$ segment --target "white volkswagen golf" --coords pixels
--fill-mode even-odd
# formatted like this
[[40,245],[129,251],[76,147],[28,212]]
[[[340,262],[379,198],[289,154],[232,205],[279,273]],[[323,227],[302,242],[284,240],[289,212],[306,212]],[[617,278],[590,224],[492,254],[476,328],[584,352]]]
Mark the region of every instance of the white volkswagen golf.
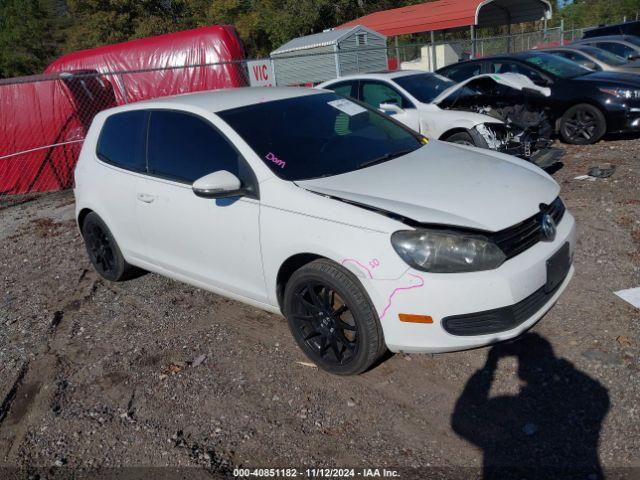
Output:
[[97,115],[85,141],[75,174],[76,217],[94,267],[111,282],[128,278],[138,269],[155,272],[285,316],[298,346],[319,366],[338,375],[364,372],[387,348],[396,352],[442,352],[472,348],[514,338],[535,324],[551,307],[570,281],[575,240],[575,221],[559,199],[559,185],[543,171],[527,162],[488,150],[428,140],[379,112],[330,92],[307,89],[270,88],[218,91],[165,98],[111,109]]

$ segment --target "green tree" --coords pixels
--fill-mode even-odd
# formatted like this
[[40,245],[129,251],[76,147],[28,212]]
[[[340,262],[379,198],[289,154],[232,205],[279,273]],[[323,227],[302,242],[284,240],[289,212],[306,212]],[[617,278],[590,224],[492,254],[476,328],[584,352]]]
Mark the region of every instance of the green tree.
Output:
[[43,67],[57,55],[58,47],[54,33],[56,25],[53,9],[53,3],[35,0],[3,0],[0,4],[0,77],[4,78],[37,73],[42,71]]
[[65,32],[66,36],[65,51],[71,51],[87,48],[176,31],[195,26],[194,14],[189,8],[189,1],[183,0],[68,0],[68,11],[72,20],[71,25]]

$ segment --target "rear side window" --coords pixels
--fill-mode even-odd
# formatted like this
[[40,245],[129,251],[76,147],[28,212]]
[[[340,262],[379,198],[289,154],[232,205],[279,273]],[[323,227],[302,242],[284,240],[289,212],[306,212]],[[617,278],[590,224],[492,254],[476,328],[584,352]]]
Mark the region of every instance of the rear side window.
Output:
[[183,112],[171,111],[152,111],[149,127],[148,154],[149,170],[151,174],[178,181],[190,183],[208,174],[221,170],[226,170],[238,176],[239,154],[220,132],[207,121],[197,116]]
[[357,94],[354,90],[354,86],[356,82],[343,82],[334,84],[325,88],[329,90],[333,90],[337,94],[346,97],[351,97],[355,98]]
[[367,81],[363,81],[361,84],[361,100],[365,103],[375,108],[379,108],[382,103],[390,103],[395,104],[402,108],[412,108],[413,106],[407,99],[391,86],[381,82]]
[[477,75],[481,74],[482,67],[481,63],[466,63],[454,66],[442,71],[442,74],[453,80],[457,82],[461,82],[470,78]]
[[125,169],[142,172],[146,170],[145,151],[146,131],[148,112],[142,110],[119,113],[108,117],[104,124],[99,138],[96,152],[99,159],[103,161]]

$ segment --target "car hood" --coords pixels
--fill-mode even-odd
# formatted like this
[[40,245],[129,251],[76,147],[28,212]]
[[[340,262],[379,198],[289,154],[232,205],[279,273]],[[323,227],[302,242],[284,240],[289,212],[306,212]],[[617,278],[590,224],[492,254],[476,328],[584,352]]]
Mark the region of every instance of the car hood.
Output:
[[421,223],[463,227],[488,231],[498,231],[516,224],[532,216],[539,211],[541,203],[549,204],[559,195],[559,185],[540,169],[524,161],[495,152],[441,142],[432,140],[429,144],[405,156],[380,164],[340,175],[296,182],[301,187],[314,192],[390,212]]
[[595,72],[578,77],[574,80],[590,82],[601,84],[606,84],[610,85],[613,84],[630,87],[640,88],[640,79],[637,74],[606,71],[599,72]]
[[529,78],[522,74],[512,73],[494,74],[483,74],[472,77],[464,81],[452,86],[445,90],[431,102],[437,105],[460,89],[468,86],[473,88],[473,84],[483,82],[487,79],[499,84],[521,91],[526,90],[534,91],[544,96],[550,96],[551,92],[550,88],[539,86],[532,82]]

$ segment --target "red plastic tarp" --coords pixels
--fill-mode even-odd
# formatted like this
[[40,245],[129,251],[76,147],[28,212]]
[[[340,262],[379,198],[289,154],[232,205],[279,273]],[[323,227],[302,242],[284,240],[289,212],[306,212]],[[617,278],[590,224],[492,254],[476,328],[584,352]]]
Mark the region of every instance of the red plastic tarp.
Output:
[[[245,65],[234,62],[244,60],[243,48],[233,26],[211,26],[202,28],[122,43],[74,53],[64,56],[47,67],[45,75],[41,76],[0,81],[0,195],[55,190],[69,188],[73,181],[73,170],[86,132],[95,114],[104,109],[129,102],[188,92],[246,85]],[[219,62],[232,62],[214,66],[181,68],[186,65],[210,64]],[[116,75],[108,73],[132,70],[146,71]]]
[[387,36],[393,36],[485,24],[490,25],[497,25],[511,23],[520,23],[526,21],[539,20],[545,15],[550,18],[551,6],[548,0],[440,0],[377,12],[364,16],[344,24],[337,28],[345,28],[360,25],[364,26]]
[[[104,108],[116,105],[107,85],[94,77],[62,79],[41,76],[21,79],[21,83],[0,82],[0,194],[16,194],[56,190],[68,188],[73,184],[73,170],[88,127],[95,113]],[[87,100],[87,94],[91,97],[92,103],[83,105]]]
[[[243,46],[233,26],[224,26],[217,25],[135,40],[72,53],[62,57],[47,67],[44,73],[52,73],[85,69],[96,70],[105,76],[113,85],[117,103],[121,104],[159,97],[204,90],[245,86],[247,82],[246,67],[242,62],[244,58]],[[186,66],[207,64],[208,66],[200,67],[182,68]],[[137,73],[113,74],[132,70]],[[218,65],[209,65],[221,62],[232,62]]]

